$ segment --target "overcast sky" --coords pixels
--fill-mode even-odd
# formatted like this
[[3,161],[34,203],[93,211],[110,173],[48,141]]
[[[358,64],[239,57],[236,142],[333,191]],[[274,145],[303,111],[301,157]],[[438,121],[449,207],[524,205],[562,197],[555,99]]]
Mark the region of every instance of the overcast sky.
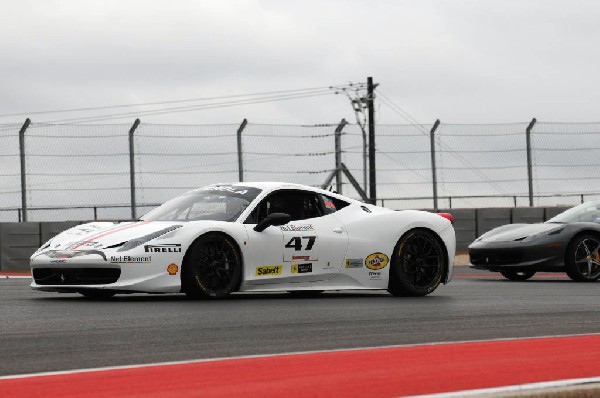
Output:
[[[0,114],[163,101],[318,87],[365,81],[367,76],[373,76],[383,94],[422,123],[432,123],[437,117],[446,123],[518,122],[536,117],[541,121],[599,121],[600,88],[598,40],[600,36],[600,2],[591,0],[515,0],[454,0],[304,1],[216,0],[101,0],[0,0]],[[355,119],[347,97],[333,94],[299,100],[142,117],[144,123],[236,123],[245,118],[254,123],[312,124]],[[407,123],[404,119],[385,104],[378,102],[378,123]],[[31,115],[33,121],[56,120],[91,115],[88,113]],[[0,118],[0,123],[24,120],[24,115]],[[94,114],[125,112],[131,109],[102,110]],[[115,120],[124,123],[135,117]]]

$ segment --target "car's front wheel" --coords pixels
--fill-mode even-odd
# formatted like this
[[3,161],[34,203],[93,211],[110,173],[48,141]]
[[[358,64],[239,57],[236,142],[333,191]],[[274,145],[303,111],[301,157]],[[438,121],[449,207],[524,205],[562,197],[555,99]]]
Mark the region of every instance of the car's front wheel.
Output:
[[190,298],[223,298],[238,288],[241,280],[242,266],[240,253],[235,243],[230,237],[217,233],[209,233],[202,236],[194,242],[186,257],[182,272],[182,290]]
[[395,247],[391,263],[388,291],[395,296],[424,296],[434,291],[441,282],[446,267],[445,252],[439,240],[435,234],[427,230],[418,229],[409,232],[402,237]]
[[507,270],[503,270],[499,272],[506,278],[512,281],[524,281],[529,279],[535,275],[536,271],[521,271]]
[[569,245],[567,249],[565,261],[567,275],[574,281],[586,282],[597,281],[600,277],[600,239],[596,236],[587,234],[575,238]]

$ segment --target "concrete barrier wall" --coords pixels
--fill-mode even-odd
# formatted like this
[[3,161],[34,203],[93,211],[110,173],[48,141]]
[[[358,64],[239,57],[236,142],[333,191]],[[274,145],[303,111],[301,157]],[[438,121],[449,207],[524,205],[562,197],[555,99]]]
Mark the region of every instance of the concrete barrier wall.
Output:
[[[439,212],[450,212],[455,218],[454,228],[456,232],[457,250],[462,251],[466,250],[469,244],[479,236],[496,227],[511,223],[531,223],[542,222],[553,217],[567,208],[497,208],[475,209],[452,209]],[[0,223],[0,271],[12,271],[27,270],[29,266],[29,258],[38,247],[60,232],[80,223],[81,222],[28,222],[26,223]]]

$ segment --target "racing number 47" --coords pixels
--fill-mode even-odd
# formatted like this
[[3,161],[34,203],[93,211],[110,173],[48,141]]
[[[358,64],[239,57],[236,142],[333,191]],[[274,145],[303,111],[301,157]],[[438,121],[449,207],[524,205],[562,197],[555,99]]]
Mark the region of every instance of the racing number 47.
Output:
[[311,250],[316,240],[316,236],[304,236],[302,237],[294,237],[284,246],[287,248],[292,248],[296,251],[300,251],[303,250],[303,244],[302,239],[304,239],[308,240],[308,241],[304,250]]

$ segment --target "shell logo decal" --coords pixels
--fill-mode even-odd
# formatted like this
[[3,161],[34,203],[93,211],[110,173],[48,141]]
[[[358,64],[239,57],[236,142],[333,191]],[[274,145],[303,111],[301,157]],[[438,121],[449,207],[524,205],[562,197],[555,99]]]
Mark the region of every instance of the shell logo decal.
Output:
[[374,253],[366,257],[365,262],[366,267],[372,270],[378,270],[382,269],[386,267],[389,261],[389,259],[387,255],[377,252],[379,253]]
[[176,275],[178,272],[179,268],[177,264],[172,263],[168,265],[167,270],[168,274],[172,276]]

